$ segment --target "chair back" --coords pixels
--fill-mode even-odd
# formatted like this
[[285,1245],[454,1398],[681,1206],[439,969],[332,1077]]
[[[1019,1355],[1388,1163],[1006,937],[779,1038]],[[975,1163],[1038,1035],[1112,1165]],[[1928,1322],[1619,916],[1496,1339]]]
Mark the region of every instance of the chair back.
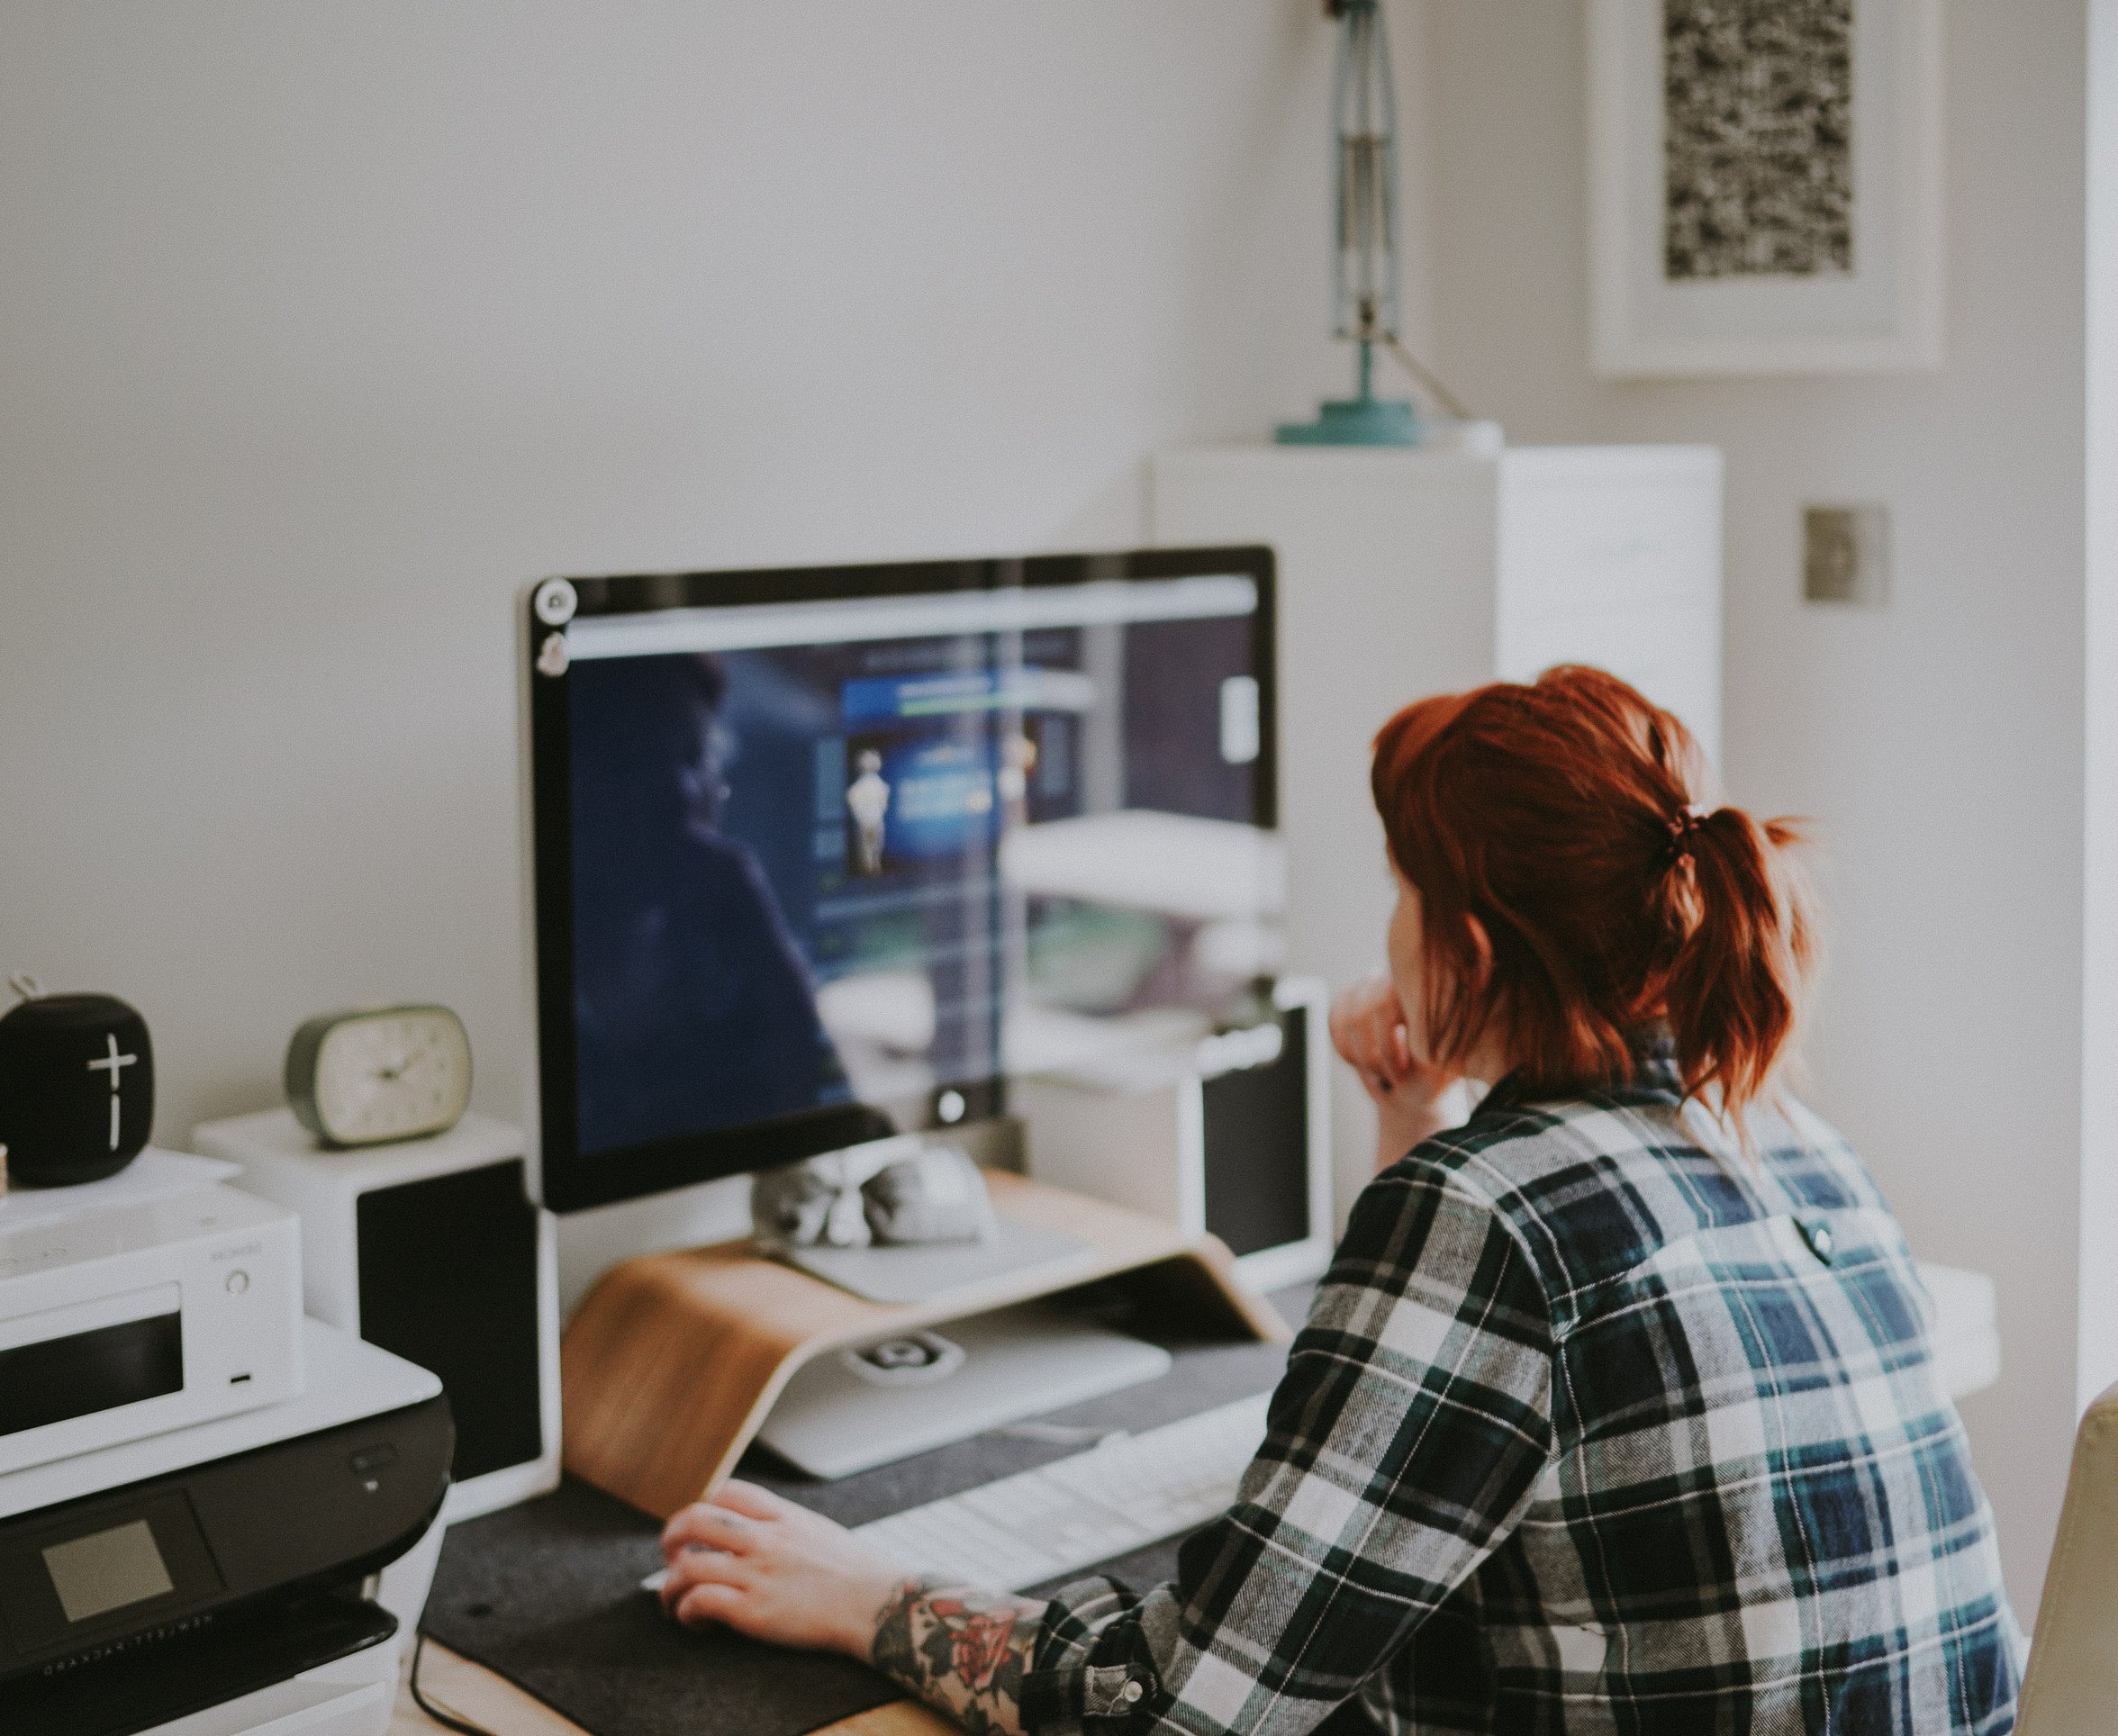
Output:
[[2015,1736],[2108,1736],[2118,1728],[2118,1386],[2113,1386],[2091,1405],[2079,1424],[2065,1498],[2037,1617]]

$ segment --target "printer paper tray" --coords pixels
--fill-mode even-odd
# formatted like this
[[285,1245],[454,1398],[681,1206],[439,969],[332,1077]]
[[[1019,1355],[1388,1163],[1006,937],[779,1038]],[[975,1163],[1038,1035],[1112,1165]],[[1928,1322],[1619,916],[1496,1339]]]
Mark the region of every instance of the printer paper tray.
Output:
[[53,1676],[31,1676],[0,1683],[0,1729],[9,1736],[127,1736],[214,1705],[385,1641],[396,1632],[396,1618],[376,1604],[328,1592],[291,1603],[267,1603],[219,1611],[211,1623],[194,1632],[137,1645]]

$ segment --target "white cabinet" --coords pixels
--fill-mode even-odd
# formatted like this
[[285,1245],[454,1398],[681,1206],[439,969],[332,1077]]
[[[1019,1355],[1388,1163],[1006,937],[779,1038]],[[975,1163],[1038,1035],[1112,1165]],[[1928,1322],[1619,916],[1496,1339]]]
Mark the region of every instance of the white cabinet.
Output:
[[[1264,542],[1278,549],[1279,787],[1289,857],[1290,964],[1340,985],[1380,965],[1391,886],[1367,783],[1371,740],[1381,722],[1410,699],[1498,679],[1528,679],[1557,662],[1588,662],[1616,673],[1681,717],[1717,761],[1721,710],[1721,457],[1712,447],[1515,448],[1492,457],[1421,451],[1231,447],[1167,452],[1152,460],[1152,523],[1159,545]],[[1374,1124],[1356,1085],[1341,1067],[1335,1086],[1336,1192],[1342,1213],[1367,1176]]]
[[1498,537],[1492,579],[1497,622],[1495,673],[1504,679],[1529,679],[1557,662],[1586,662],[1616,673],[1686,721],[1712,759],[1719,759],[1721,713],[1721,463],[1715,448],[1520,448],[1497,460]]

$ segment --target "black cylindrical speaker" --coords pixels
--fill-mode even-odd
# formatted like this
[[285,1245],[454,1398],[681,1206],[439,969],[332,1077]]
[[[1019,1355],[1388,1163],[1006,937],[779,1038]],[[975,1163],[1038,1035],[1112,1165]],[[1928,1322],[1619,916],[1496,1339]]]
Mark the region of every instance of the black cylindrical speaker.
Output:
[[23,1185],[68,1185],[101,1180],[123,1169],[149,1142],[153,1115],[153,1062],[148,1028],[139,1011],[114,997],[89,992],[28,998],[0,1017],[0,1145],[5,1146],[8,1179]]

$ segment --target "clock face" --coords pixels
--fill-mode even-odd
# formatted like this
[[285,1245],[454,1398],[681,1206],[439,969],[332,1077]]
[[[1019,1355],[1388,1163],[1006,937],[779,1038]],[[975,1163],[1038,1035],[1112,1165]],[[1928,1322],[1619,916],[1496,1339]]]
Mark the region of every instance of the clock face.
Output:
[[455,1016],[439,1008],[410,1008],[350,1017],[332,1026],[315,1052],[313,1104],[323,1135],[339,1144],[363,1144],[437,1133],[453,1125],[468,1104],[472,1060],[464,1029]]

